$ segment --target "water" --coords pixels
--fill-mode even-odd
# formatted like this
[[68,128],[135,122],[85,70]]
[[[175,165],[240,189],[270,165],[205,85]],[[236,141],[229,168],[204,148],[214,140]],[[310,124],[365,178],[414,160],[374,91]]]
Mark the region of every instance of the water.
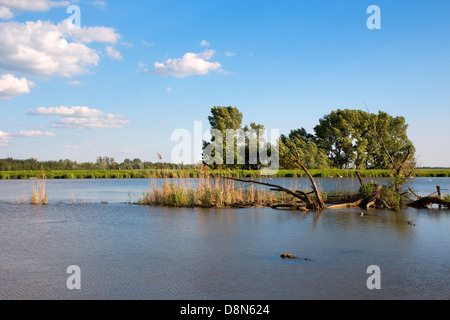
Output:
[[[321,214],[280,211],[265,208],[243,209],[181,209],[144,207],[122,204],[148,188],[149,180],[60,180],[46,181],[49,206],[35,206],[20,203],[22,189],[30,193],[30,181],[0,181],[0,299],[297,299],[450,299],[450,260],[449,211],[408,209],[397,212],[377,210],[358,210],[325,211]],[[443,189],[450,189],[450,178],[425,179],[410,181],[419,194],[433,193],[437,184]],[[367,269],[371,264],[381,267],[382,290],[371,291],[366,288]],[[71,265],[78,265],[81,269],[82,290],[69,291],[66,286],[67,268]],[[346,190],[359,187],[353,179],[317,179],[323,188],[332,191],[338,186]],[[274,183],[302,185],[307,183],[304,179],[273,179]],[[312,261],[283,260],[278,256],[284,251]],[[413,221],[417,226],[410,226],[406,221]]]

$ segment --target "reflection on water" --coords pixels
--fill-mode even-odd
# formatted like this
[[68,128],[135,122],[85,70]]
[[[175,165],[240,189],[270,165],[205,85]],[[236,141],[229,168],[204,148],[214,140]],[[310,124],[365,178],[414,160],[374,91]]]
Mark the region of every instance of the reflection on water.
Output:
[[[302,213],[272,210],[267,208],[226,210],[222,209],[178,209],[142,207],[120,204],[127,200],[128,192],[144,192],[149,182],[145,180],[76,180],[72,181],[47,181],[49,206],[35,206],[11,203],[15,192],[22,189],[22,181],[0,181],[0,299],[448,299],[450,295],[450,239],[449,235],[450,219],[449,211],[409,209],[397,212],[365,209],[363,217],[360,210],[326,211],[322,213]],[[79,265],[82,273],[82,291],[69,291],[66,287],[66,268],[71,265]],[[371,291],[366,288],[367,268],[370,264],[381,267],[382,291]],[[278,256],[284,251],[312,261],[285,261]],[[426,194],[437,183],[425,180],[418,185]],[[449,178],[438,181],[442,188],[449,188]],[[337,182],[333,178],[328,182],[324,179],[320,183],[334,187]],[[71,191],[75,193],[77,201],[73,205]],[[110,201],[108,205],[99,204],[101,200]],[[84,199],[88,202],[85,206],[77,199]],[[407,221],[413,221],[417,226],[408,225]]]

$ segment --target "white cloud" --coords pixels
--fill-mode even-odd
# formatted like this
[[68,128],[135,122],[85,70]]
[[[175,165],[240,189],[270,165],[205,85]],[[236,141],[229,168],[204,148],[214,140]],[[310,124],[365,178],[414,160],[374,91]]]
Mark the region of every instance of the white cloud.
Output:
[[52,124],[52,127],[61,128],[70,128],[93,129],[121,128],[126,125],[130,124],[130,121],[126,119],[121,115],[117,115],[106,113],[96,109],[91,109],[85,106],[80,106],[70,107],[63,106],[59,107],[53,107],[47,108],[43,107],[32,110],[28,113],[34,115],[58,116],[60,117],[58,122]]
[[85,86],[87,83],[75,80],[76,81],[68,81],[67,83],[68,85],[77,86]]
[[67,19],[58,25],[57,26],[61,33],[65,36],[77,41],[84,43],[90,43],[94,42],[103,43],[111,43],[115,44],[121,37],[116,31],[115,29],[108,27],[87,27],[75,28],[69,24]]
[[[40,21],[20,23],[12,21],[0,23],[0,68],[7,71],[42,76],[51,76],[68,77],[89,73],[89,68],[97,66],[100,59],[96,50],[88,47],[83,43],[98,42],[115,43],[120,37],[114,29],[102,27],[69,28],[66,21],[56,25],[48,21]],[[70,39],[75,40],[69,43]]]
[[106,49],[106,51],[108,55],[111,60],[123,60],[122,54],[117,50],[115,49],[111,46],[107,46]]
[[10,74],[3,74],[0,79],[0,100],[5,100],[12,99],[19,96],[23,94],[30,94],[30,88],[34,86],[33,82],[24,78],[17,78]]
[[210,43],[205,40],[202,40],[200,44],[200,46],[205,47],[209,47],[210,45]]
[[5,147],[10,146],[9,141],[10,137],[9,134],[6,133],[2,131],[0,131],[0,147]]
[[33,12],[48,11],[54,7],[65,7],[69,5],[71,1],[62,1],[40,0],[0,0],[0,5],[6,7],[10,9],[21,11],[35,11]]
[[26,131],[22,130],[18,133],[16,133],[12,136],[17,137],[32,137],[36,138],[51,137],[56,137],[56,135],[52,132],[42,132],[38,130],[36,131]]
[[79,149],[79,146],[75,145],[65,145],[60,147],[63,149]]
[[167,92],[172,92],[173,90],[173,86],[172,88],[171,86],[167,88],[166,91]]
[[174,59],[168,59],[165,63],[155,62],[154,66],[154,70],[151,72],[164,76],[185,77],[195,75],[205,75],[212,71],[220,71],[221,64],[217,62],[212,62],[208,61],[214,56],[215,52],[214,50],[206,50],[202,53],[186,53],[182,58]]
[[4,19],[5,20],[10,19],[14,17],[14,15],[10,10],[9,8],[2,6],[0,6],[0,19]]
[[227,56],[232,57],[230,56],[234,56],[237,54],[232,52],[227,51],[225,54]]

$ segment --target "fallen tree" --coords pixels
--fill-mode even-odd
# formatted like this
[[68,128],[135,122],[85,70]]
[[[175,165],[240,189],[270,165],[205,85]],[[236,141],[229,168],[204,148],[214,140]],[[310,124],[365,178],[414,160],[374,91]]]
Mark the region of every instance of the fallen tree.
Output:
[[450,202],[447,201],[441,198],[441,190],[440,186],[437,186],[437,196],[434,195],[434,193],[425,197],[422,197],[418,195],[409,188],[409,189],[414,196],[418,199],[407,204],[407,206],[417,208],[425,208],[429,207],[433,205],[438,205],[441,207],[446,207],[448,210],[450,207]]
[[[282,186],[270,183],[259,181],[229,177],[223,178],[245,183],[249,183],[266,186],[271,188],[270,191],[283,192],[298,200],[297,204],[289,204],[281,203],[270,206],[274,209],[285,209],[306,211],[311,210],[317,211],[327,209],[362,208],[377,207],[387,209],[392,209],[381,196],[382,190],[382,186],[378,185],[375,186],[373,191],[367,196],[361,194],[357,194],[352,197],[357,199],[352,202],[335,204],[330,202],[328,207],[321,197],[321,193],[312,175],[308,175],[313,187],[313,191],[309,192],[305,192],[297,190],[293,191]],[[323,205],[321,205],[317,198],[317,194],[319,194]],[[309,196],[313,194],[316,195],[316,199],[313,199]],[[361,185],[365,185],[361,177],[360,181]],[[309,173],[307,169],[304,167],[305,172]]]

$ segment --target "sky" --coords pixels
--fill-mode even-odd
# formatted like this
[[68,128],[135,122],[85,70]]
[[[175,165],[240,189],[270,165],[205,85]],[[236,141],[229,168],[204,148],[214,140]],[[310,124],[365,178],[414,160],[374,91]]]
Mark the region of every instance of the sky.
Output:
[[[213,106],[235,106],[242,112],[244,124],[255,122],[285,134],[302,126],[310,132],[323,116],[338,108],[365,109],[364,100],[372,112],[384,111],[394,116],[403,116],[409,125],[408,134],[416,147],[419,166],[450,167],[449,127],[450,107],[450,2],[446,0],[411,1],[363,0],[328,1],[318,0],[275,1],[271,0],[198,0],[100,1],[0,0],[0,158],[55,160],[64,159],[93,162],[100,156],[114,157],[118,161],[128,158],[157,162],[159,152],[167,162],[176,143],[170,139],[176,129],[194,130],[194,121],[203,121],[203,131],[209,130],[207,118]],[[371,4],[380,7],[380,29],[368,29],[367,21],[374,12],[366,13]],[[74,5],[79,8],[79,19],[70,19],[77,11],[66,10]]]

